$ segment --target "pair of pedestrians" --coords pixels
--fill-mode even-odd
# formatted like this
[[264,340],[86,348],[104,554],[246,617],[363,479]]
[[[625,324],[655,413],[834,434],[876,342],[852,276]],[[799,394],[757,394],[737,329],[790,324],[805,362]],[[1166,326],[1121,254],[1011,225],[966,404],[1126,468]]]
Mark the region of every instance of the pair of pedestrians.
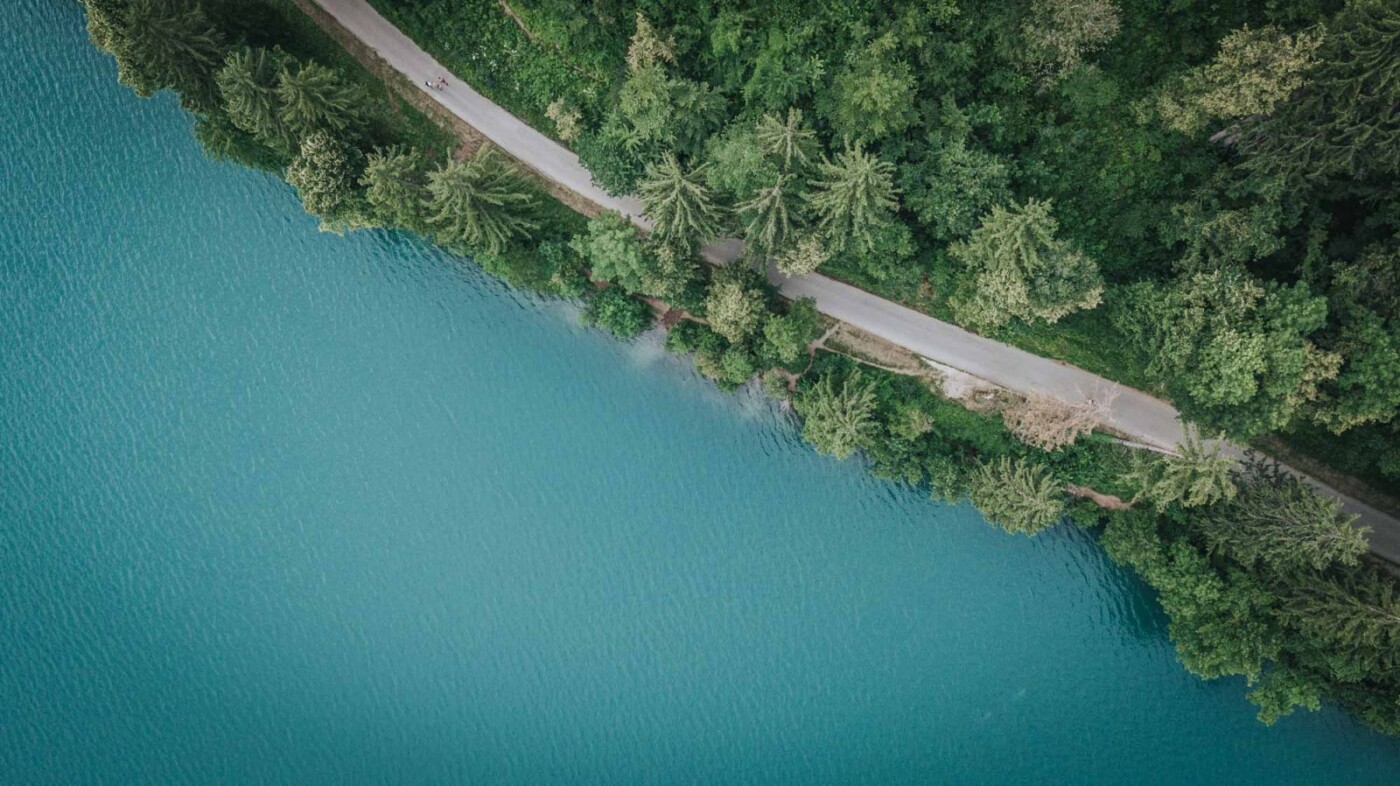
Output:
[[425,80],[424,85],[431,89],[441,90],[445,88],[448,83],[445,77],[438,77],[435,79]]

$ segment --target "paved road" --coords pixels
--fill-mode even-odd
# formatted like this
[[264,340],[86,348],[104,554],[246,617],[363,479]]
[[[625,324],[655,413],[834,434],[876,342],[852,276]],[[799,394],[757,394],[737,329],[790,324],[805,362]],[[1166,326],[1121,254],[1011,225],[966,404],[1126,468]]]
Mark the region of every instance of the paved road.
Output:
[[[1174,407],[1140,391],[1122,387],[1079,368],[1033,354],[975,334],[878,297],[860,289],[820,275],[786,277],[774,272],[769,276],[787,297],[812,297],[821,312],[936,361],[1022,394],[1038,390],[1073,402],[1115,389],[1110,427],[1141,442],[1163,449],[1173,449],[1183,438],[1183,426]],[[650,228],[635,197],[614,197],[596,185],[575,154],[470,88],[362,0],[314,0],[348,30],[431,97],[485,135],[500,148],[544,176],[604,208],[621,212],[640,226]],[[1373,528],[1372,551],[1400,564],[1400,521],[1344,495],[1345,506]],[[704,256],[712,262],[722,264],[738,258],[743,244],[732,239],[707,245]],[[449,86],[441,90],[429,89],[424,82],[439,76],[448,76]]]

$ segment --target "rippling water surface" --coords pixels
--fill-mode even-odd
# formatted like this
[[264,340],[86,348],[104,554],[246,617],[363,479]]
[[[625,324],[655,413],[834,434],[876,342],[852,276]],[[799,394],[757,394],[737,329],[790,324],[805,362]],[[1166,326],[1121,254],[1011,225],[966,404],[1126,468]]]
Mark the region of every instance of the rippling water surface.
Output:
[[0,781],[7,784],[404,783],[1392,783],[1400,779],[1400,747],[1331,710],[1261,728],[1236,681],[1200,684],[1177,665],[1149,593],[1104,558],[1089,536],[1063,528],[1032,542],[987,528],[971,508],[945,506],[808,452],[788,417],[757,397],[720,395],[650,337],[626,346],[577,327],[574,309],[507,291],[469,265],[398,234],[319,234],[286,186],[267,176],[204,160],[170,96],[142,102],[114,83],[114,66],[86,44],[76,2],[11,0],[0,5],[0,754]]

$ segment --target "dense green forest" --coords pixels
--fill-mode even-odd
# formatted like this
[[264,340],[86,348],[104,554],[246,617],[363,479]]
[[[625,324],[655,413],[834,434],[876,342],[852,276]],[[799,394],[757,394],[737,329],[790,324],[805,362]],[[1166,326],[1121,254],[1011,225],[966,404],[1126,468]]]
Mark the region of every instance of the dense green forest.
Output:
[[[1396,405],[1395,248],[1400,12],[1383,4],[1261,4],[1254,10],[1177,2],[1168,10],[1089,0],[996,4],[652,4],[533,2],[510,6],[532,37],[495,1],[395,3],[379,0],[409,31],[445,53],[454,71],[573,144],[611,188],[638,191],[656,229],[648,236],[617,214],[577,217],[492,147],[454,156],[452,138],[404,103],[285,0],[85,0],[93,42],[116,58],[119,78],[142,95],[177,91],[209,155],[281,173],[327,228],[396,227],[427,235],[522,288],[585,300],[584,321],[629,338],[653,324],[648,298],[669,304],[666,344],[726,389],[757,379],[771,395],[791,401],[814,448],[842,459],[860,452],[875,473],[952,500],[969,499],[997,526],[1031,536],[1067,519],[1099,530],[1105,550],[1156,588],[1182,663],[1200,677],[1244,676],[1265,723],[1329,697],[1384,732],[1400,735],[1400,590],[1367,554],[1364,534],[1338,506],[1265,461],[1240,466],[1196,442],[1170,457],[1140,455],[1088,429],[1092,414],[1034,398],[979,412],[939,396],[923,378],[872,367],[855,353],[813,348],[825,326],[810,302],[784,302],[753,267],[700,265],[698,244],[721,233],[741,233],[757,261],[848,276],[993,333],[1091,352],[1167,389],[1194,418],[1237,435],[1316,427],[1384,455]],[[1103,509],[1065,493],[1072,484],[1132,501],[1129,509]]]
[[[1400,5],[1390,0],[1180,0],[1039,0],[817,3],[800,0],[508,0],[528,35],[492,0],[372,0],[379,9],[494,98],[575,147],[601,184],[620,194],[640,187],[648,166],[672,159],[698,178],[719,215],[693,231],[736,233],[758,254],[798,271],[813,267],[978,331],[1166,395],[1194,422],[1242,440],[1273,433],[1383,490],[1400,482],[1400,126]],[[774,133],[800,146],[774,161]]]

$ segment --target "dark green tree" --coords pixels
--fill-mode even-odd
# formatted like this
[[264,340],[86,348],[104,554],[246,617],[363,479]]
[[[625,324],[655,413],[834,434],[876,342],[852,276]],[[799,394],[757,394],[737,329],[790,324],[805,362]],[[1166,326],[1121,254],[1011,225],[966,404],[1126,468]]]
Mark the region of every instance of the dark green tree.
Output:
[[279,151],[287,151],[295,148],[298,141],[284,123],[278,89],[281,72],[290,67],[294,61],[279,49],[240,47],[227,55],[224,65],[216,74],[216,81],[228,118],[239,128],[255,136],[267,146]]
[[366,199],[377,218],[388,224],[408,228],[419,228],[423,226],[425,193],[427,184],[426,163],[421,153],[415,148],[392,146],[378,149],[368,155],[360,183],[365,189]]
[[213,77],[223,61],[223,38],[205,13],[202,3],[177,0],[84,0],[89,16],[89,31],[94,43],[116,57],[119,80],[145,98],[166,87],[177,91],[186,106],[197,111],[208,111],[218,107],[218,96]]

